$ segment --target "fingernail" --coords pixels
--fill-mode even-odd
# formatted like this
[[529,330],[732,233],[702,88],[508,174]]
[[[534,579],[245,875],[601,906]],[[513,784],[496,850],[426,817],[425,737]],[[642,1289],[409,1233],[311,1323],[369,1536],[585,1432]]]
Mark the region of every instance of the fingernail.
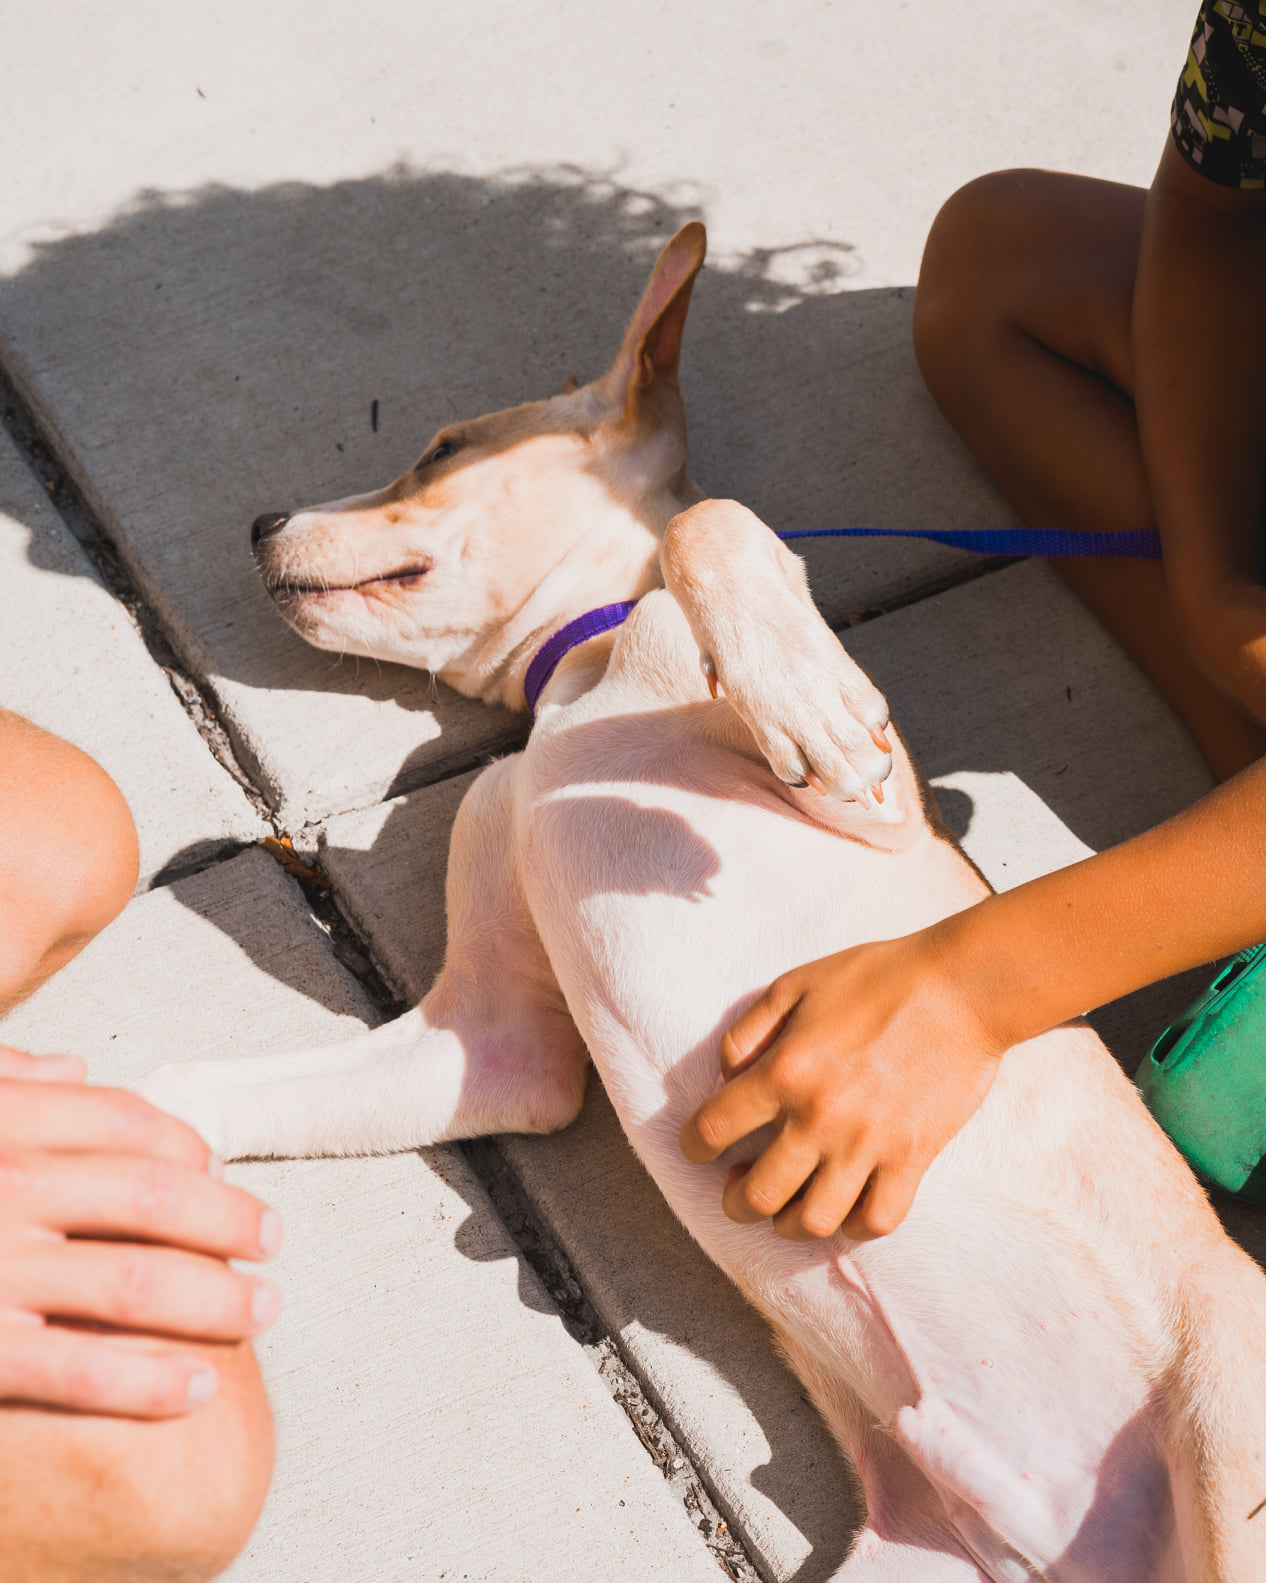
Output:
[[215,1152],[211,1152],[208,1157],[206,1167],[207,1174],[213,1178],[223,1179],[225,1168],[224,1160]]
[[259,1246],[264,1257],[269,1258],[273,1257],[281,1247],[283,1233],[279,1216],[270,1208],[266,1208],[261,1215],[259,1227]]
[[191,1408],[198,1407],[207,1403],[216,1395],[219,1385],[219,1375],[214,1367],[204,1365],[199,1367],[189,1378],[186,1389],[186,1403]]
[[251,1322],[259,1329],[267,1328],[275,1321],[280,1309],[280,1295],[277,1288],[267,1281],[256,1281],[251,1300]]

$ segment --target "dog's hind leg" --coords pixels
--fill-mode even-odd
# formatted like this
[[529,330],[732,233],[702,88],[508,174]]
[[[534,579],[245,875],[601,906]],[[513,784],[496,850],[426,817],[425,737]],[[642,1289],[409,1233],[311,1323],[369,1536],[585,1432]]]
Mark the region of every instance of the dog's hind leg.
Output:
[[148,1100],[190,1122],[224,1158],[384,1153],[448,1139],[502,1131],[547,1132],[567,1124],[580,1111],[589,1060],[543,951],[521,890],[512,844],[511,782],[518,760],[509,758],[489,768],[469,790],[453,827],[447,888],[448,948],[444,969],[422,1004],[390,1024],[337,1044],[283,1055],[171,1064],[151,1072],[138,1087]]
[[[847,1438],[866,1492],[868,1517],[846,1561],[832,1576],[830,1583],[993,1583],[992,1574],[980,1568],[953,1529],[938,1496],[921,1472],[877,1425],[860,1422],[865,1409],[856,1404],[857,1421]],[[1035,1576],[1026,1568],[1006,1576],[1020,1580]]]

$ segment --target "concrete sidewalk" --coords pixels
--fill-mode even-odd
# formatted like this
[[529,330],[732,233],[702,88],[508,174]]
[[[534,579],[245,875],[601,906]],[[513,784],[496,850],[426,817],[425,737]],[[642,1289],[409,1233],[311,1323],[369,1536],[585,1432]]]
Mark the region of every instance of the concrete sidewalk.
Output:
[[[695,474],[707,488],[745,500],[776,526],[1005,526],[1011,514],[932,407],[908,345],[912,289],[927,225],[955,186],[998,165],[1033,163],[1146,184],[1160,152],[1195,0],[1164,0],[1146,14],[1120,0],[1072,0],[1060,7],[863,5],[860,0],[525,7],[498,0],[416,6],[229,2],[204,17],[145,0],[110,9],[70,1],[10,18],[0,79],[0,134],[10,152],[0,208],[0,370],[19,396],[8,420],[37,471],[0,438],[0,700],[83,745],[112,770],[137,814],[143,883],[125,918],[0,1028],[0,1040],[83,1051],[98,1081],[128,1081],[162,1056],[248,1052],[329,1039],[375,1016],[373,963],[401,998],[424,991],[443,953],[443,877],[449,825],[471,769],[521,739],[522,724],[405,671],[319,655],[285,630],[255,578],[246,535],[253,516],[376,486],[410,463],[442,422],[540,395],[605,366],[662,240],[688,216],[709,221],[711,259],[696,291],[683,362]],[[846,1557],[859,1511],[849,1473],[755,1318],[686,1239],[631,1154],[596,1083],[583,1117],[565,1135],[380,1160],[250,1165],[239,1176],[283,1208],[285,1315],[261,1349],[281,1428],[277,1479],[259,1533],[229,1574],[240,1583],[354,1583],[729,1576],[819,1583]],[[970,854],[1002,888],[1123,838],[1188,803],[1208,782],[1188,740],[1148,684],[1042,566],[986,571],[965,555],[918,541],[863,540],[805,550],[818,599],[848,643],[882,686]],[[1096,1020],[1128,1067],[1192,987],[1172,982],[1102,1012]],[[319,859],[352,931],[337,930],[254,844],[282,830]],[[74,538],[99,530],[120,573],[107,585]],[[1236,1230],[1260,1254],[1259,1226],[1241,1215]],[[111,589],[132,589],[143,631]]]

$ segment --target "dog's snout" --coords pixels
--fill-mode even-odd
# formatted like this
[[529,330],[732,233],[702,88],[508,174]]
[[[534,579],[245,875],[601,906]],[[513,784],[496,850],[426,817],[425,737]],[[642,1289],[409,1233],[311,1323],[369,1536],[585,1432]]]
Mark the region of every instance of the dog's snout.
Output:
[[251,533],[251,541],[253,546],[258,546],[262,540],[278,532],[290,519],[290,513],[266,513],[256,518],[252,524]]

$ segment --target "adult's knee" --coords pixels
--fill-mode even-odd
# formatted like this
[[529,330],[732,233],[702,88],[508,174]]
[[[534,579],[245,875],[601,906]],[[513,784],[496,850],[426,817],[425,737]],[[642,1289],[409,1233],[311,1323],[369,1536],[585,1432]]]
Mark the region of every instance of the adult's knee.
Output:
[[19,1407],[0,1409],[0,1583],[208,1583],[227,1567],[247,1541],[262,1508],[272,1470],[273,1442],[269,1406],[249,1347],[215,1348],[222,1388],[213,1402],[182,1418],[145,1422],[50,1413]]
[[136,830],[125,799],[109,775],[85,752],[14,715],[0,712],[0,934],[7,971],[0,982],[0,1006],[11,1000],[70,957],[123,909],[135,888],[139,863]]

